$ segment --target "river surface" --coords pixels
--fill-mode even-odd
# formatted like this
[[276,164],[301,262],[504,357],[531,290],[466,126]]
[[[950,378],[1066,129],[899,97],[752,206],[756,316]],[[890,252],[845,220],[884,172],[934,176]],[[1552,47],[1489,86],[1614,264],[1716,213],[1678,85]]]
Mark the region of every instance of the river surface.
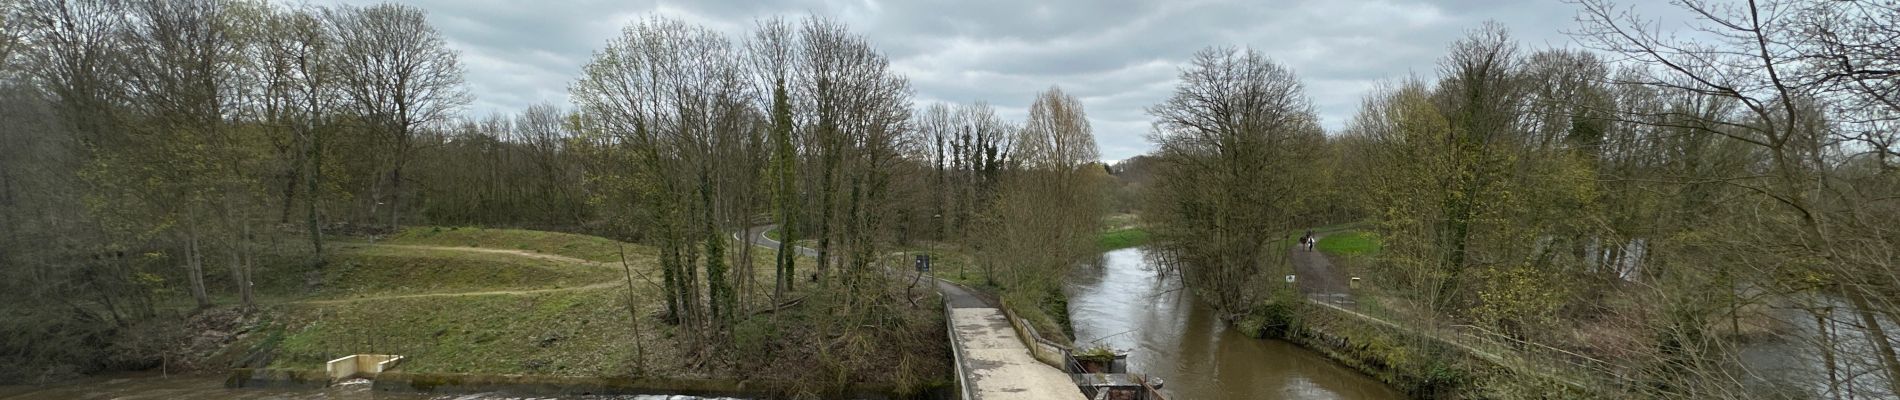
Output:
[[1080,267],[1068,285],[1070,317],[1079,343],[1095,341],[1129,352],[1128,371],[1160,377],[1166,382],[1162,391],[1171,399],[1402,399],[1403,394],[1366,375],[1340,365],[1318,353],[1284,341],[1253,339],[1221,322],[1210,309],[1200,303],[1172,277],[1159,279],[1140,248],[1106,252],[1099,265]]
[[181,376],[161,377],[149,374],[133,374],[114,377],[95,377],[38,387],[0,387],[0,400],[155,400],[166,399],[241,400],[506,400],[522,399],[629,400],[733,400],[729,399],[712,399],[688,396],[656,396],[640,395],[618,396],[524,396],[487,393],[443,395],[402,392],[372,391],[368,381],[356,380],[318,389],[224,388],[222,376]]

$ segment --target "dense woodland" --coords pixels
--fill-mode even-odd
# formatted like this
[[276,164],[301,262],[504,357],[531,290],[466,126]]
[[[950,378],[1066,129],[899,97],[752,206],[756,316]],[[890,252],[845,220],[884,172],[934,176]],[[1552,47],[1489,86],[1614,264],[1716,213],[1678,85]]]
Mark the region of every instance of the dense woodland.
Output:
[[[0,136],[0,297],[0,353],[19,362],[0,370],[0,381],[36,381],[101,370],[155,368],[156,325],[209,309],[255,310],[265,302],[250,289],[258,271],[301,271],[293,280],[318,279],[334,240],[371,240],[409,225],[483,225],[581,232],[649,245],[658,250],[666,302],[653,311],[688,337],[688,355],[726,357],[736,332],[786,332],[769,312],[820,295],[836,307],[826,335],[789,333],[831,344],[868,344],[917,301],[902,299],[892,250],[921,243],[976,252],[992,285],[1056,291],[1060,268],[1090,257],[1104,172],[1079,100],[1053,87],[1039,98],[1027,122],[1005,122],[986,104],[916,106],[907,81],[869,41],[830,19],[762,20],[742,38],[668,19],[641,19],[604,44],[570,87],[573,105],[537,105],[514,115],[472,116],[459,60],[421,10],[407,6],[293,6],[234,0],[5,1],[0,60]],[[752,254],[772,251],[732,241],[733,233],[761,224],[779,224],[782,238],[818,249],[815,260],[782,251],[764,275]]]
[[[1698,30],[1691,34],[1661,30],[1656,22],[1607,1],[1575,1],[1581,26],[1572,32],[1585,49],[1528,49],[1499,26],[1485,24],[1449,46],[1434,77],[1398,77],[1370,96],[1343,132],[1321,136],[1308,98],[1292,72],[1252,50],[1222,48],[1201,52],[1184,69],[1174,97],[1151,108],[1159,150],[1141,163],[1152,177],[1142,217],[1155,225],[1156,246],[1204,299],[1235,321],[1273,311],[1291,289],[1272,283],[1288,271],[1285,235],[1321,225],[1363,220],[1384,246],[1379,255],[1356,264],[1376,289],[1360,295],[1382,309],[1362,309],[1427,330],[1484,332],[1541,351],[1587,362],[1562,368],[1606,374],[1624,396],[1682,398],[1832,397],[1883,398],[1900,393],[1900,362],[1893,348],[1900,308],[1900,146],[1900,29],[1900,9],[1881,1],[1680,2]],[[1774,371],[1792,367],[1808,370],[1793,380]]]
[[[1384,249],[1371,258],[1340,261],[1367,279],[1380,316],[1427,330],[1477,329],[1519,343],[1601,363],[1623,396],[1708,398],[1809,397],[1879,398],[1900,393],[1900,325],[1900,82],[1900,9],[1881,1],[1681,2],[1699,33],[1678,36],[1607,1],[1578,0],[1580,49],[1532,49],[1496,25],[1479,26],[1449,47],[1433,76],[1396,77],[1371,95],[1342,132],[1324,132],[1297,73],[1253,48],[1209,47],[1190,58],[1172,95],[1150,108],[1156,151],[1109,168],[1101,164],[1081,100],[1054,86],[1036,97],[1024,121],[1005,120],[988,104],[921,104],[873,41],[830,19],[762,20],[741,36],[664,18],[638,19],[600,47],[569,88],[573,104],[537,105],[514,115],[470,116],[461,63],[421,10],[407,6],[292,6],[245,0],[0,0],[0,356],[0,382],[37,381],[106,370],[150,368],[153,324],[210,309],[258,309],[257,271],[320,271],[333,239],[370,240],[403,226],[484,225],[582,232],[650,246],[659,252],[665,301],[648,309],[689,337],[685,353],[714,358],[755,332],[787,334],[769,312],[821,295],[831,320],[818,341],[865,343],[915,302],[903,297],[903,250],[925,247],[969,255],[974,282],[1001,291],[1007,303],[1058,308],[1066,269],[1093,259],[1104,210],[1138,211],[1161,263],[1229,321],[1285,317],[1288,236],[1317,226],[1353,223],[1374,233]],[[777,252],[768,271],[732,233],[763,224],[779,224],[777,236],[818,250],[816,259]],[[1777,381],[1760,358],[1784,347],[1823,378]]]

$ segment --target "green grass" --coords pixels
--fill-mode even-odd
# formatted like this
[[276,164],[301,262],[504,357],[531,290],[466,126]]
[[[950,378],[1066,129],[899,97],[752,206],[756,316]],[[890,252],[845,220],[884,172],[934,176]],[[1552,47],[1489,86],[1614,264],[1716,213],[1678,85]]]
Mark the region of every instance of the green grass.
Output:
[[[277,349],[274,368],[317,368],[329,359],[355,353],[387,353],[408,356],[401,369],[414,372],[529,374],[576,376],[628,376],[637,358],[637,339],[647,341],[648,358],[665,357],[672,346],[657,345],[668,329],[651,320],[638,337],[634,336],[621,290],[603,289],[536,294],[372,301],[302,307],[288,313],[293,321]],[[644,300],[651,306],[658,301],[649,297]]]
[[1381,248],[1378,238],[1373,233],[1362,231],[1348,231],[1328,235],[1321,238],[1316,245],[1317,249],[1328,254],[1342,256],[1363,256],[1376,254]]
[[[574,287],[608,281],[621,275],[619,269],[598,264],[586,265],[507,254],[369,246],[346,246],[339,248],[328,266],[323,268],[324,283],[321,297],[332,298],[439,293],[493,290],[520,290]],[[648,257],[630,257],[629,261],[642,270],[652,270],[655,263]]]
[[[835,312],[847,306],[845,286],[801,286],[792,296],[805,299],[799,305],[737,323],[729,343],[710,344],[712,356],[693,349],[700,340],[659,319],[664,307],[659,281],[654,248],[632,244],[624,245],[635,270],[632,313],[615,241],[589,236],[518,230],[457,228],[415,228],[396,235],[385,244],[512,249],[610,262],[602,265],[502,253],[340,243],[322,274],[321,300],[355,299],[341,302],[290,302],[268,307],[271,322],[253,337],[226,351],[239,356],[267,348],[271,367],[313,369],[336,357],[360,353],[392,353],[408,357],[401,369],[414,372],[601,377],[647,377],[791,382],[824,390],[845,383],[831,377],[852,376],[855,382],[882,382],[910,386],[940,384],[950,367],[943,347],[940,307],[898,307],[876,326],[862,324],[857,317]],[[748,310],[762,310],[772,301],[773,251],[751,247],[756,285],[743,289]],[[548,292],[461,295],[414,298],[363,298],[386,295],[534,290],[549,288],[572,289]],[[838,335],[847,331],[854,346],[839,345]],[[800,273],[808,272],[813,260],[800,259]],[[897,286],[891,296],[903,296],[905,286]],[[749,247],[728,246],[735,255]],[[935,305],[926,289],[917,293]]]
[[[591,259],[612,258],[613,263],[587,264],[510,254],[349,244],[339,246],[323,274],[324,286],[319,299],[360,299],[348,302],[294,303],[279,306],[282,340],[274,350],[273,368],[318,368],[329,359],[355,353],[392,353],[409,357],[401,368],[415,372],[551,375],[560,376],[624,376],[634,374],[695,378],[716,376],[683,361],[692,359],[674,350],[686,347],[674,340],[674,328],[653,317],[663,306],[657,286],[647,284],[637,275],[634,297],[641,309],[637,336],[627,305],[624,271],[619,268],[619,245],[603,238],[559,233],[517,230],[410,228],[386,244],[514,249]],[[657,262],[650,247],[628,244],[625,248],[636,273],[657,277]],[[562,289],[574,290],[517,294],[484,294],[414,298],[363,299],[395,295]],[[762,274],[770,274],[768,252],[754,251],[755,260],[763,262]],[[761,277],[769,290],[770,275]],[[609,282],[607,287],[585,288]]]
[[[593,236],[554,232],[508,229],[496,229],[465,227],[411,227],[393,235],[382,243],[412,245],[474,247],[522,250],[559,255],[601,262],[618,262],[620,243],[609,239]],[[648,249],[640,246],[627,246],[628,255]]]
[[1149,233],[1140,227],[1127,227],[1125,228],[1115,229],[1104,232],[1098,237],[1098,242],[1103,250],[1113,250],[1140,246],[1147,243],[1149,239]]

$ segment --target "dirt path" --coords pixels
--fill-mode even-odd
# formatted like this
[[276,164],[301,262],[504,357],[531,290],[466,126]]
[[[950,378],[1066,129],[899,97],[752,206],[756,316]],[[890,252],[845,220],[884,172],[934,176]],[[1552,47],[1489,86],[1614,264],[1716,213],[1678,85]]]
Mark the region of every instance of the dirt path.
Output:
[[603,282],[584,286],[563,288],[512,290],[438,293],[403,295],[374,296],[343,299],[315,300],[296,301],[290,303],[297,304],[325,305],[334,304],[343,304],[357,302],[425,298],[443,298],[506,295],[521,295],[577,291],[602,289],[622,286],[624,282]]
[[406,249],[467,252],[511,255],[515,256],[568,263],[591,265],[600,265],[605,264],[599,262],[555,254],[542,253],[524,250],[455,246],[408,245],[392,244],[374,244],[352,243],[344,245],[344,247],[372,247]]
[[[1310,251],[1296,243],[1290,250],[1297,285],[1303,294],[1313,300],[1346,308],[1352,308],[1357,305],[1351,295],[1349,280],[1344,271],[1334,267],[1330,259],[1316,248]],[[1315,240],[1322,238],[1331,232],[1315,232]]]
[[[500,290],[373,296],[338,299],[326,299],[291,301],[285,304],[329,305],[373,301],[426,298],[443,298],[506,295],[522,295],[602,289],[614,287],[625,284],[617,279],[576,287],[538,289]],[[581,265],[594,266],[606,266],[603,263],[566,256],[521,250],[452,246],[373,244],[352,243],[341,246],[347,248],[377,247],[385,248],[498,254]]]

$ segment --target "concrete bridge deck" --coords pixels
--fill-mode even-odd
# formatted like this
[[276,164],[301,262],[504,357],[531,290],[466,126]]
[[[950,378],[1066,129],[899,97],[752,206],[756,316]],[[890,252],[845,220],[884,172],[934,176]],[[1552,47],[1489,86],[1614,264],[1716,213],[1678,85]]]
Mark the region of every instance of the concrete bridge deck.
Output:
[[[959,379],[964,382],[968,399],[983,400],[1026,399],[1086,399],[1068,374],[1035,359],[1000,309],[983,304],[980,299],[958,287],[939,281],[939,290],[944,293],[948,306],[951,340],[955,350],[960,375]],[[954,301],[959,295],[966,296],[975,303]]]

